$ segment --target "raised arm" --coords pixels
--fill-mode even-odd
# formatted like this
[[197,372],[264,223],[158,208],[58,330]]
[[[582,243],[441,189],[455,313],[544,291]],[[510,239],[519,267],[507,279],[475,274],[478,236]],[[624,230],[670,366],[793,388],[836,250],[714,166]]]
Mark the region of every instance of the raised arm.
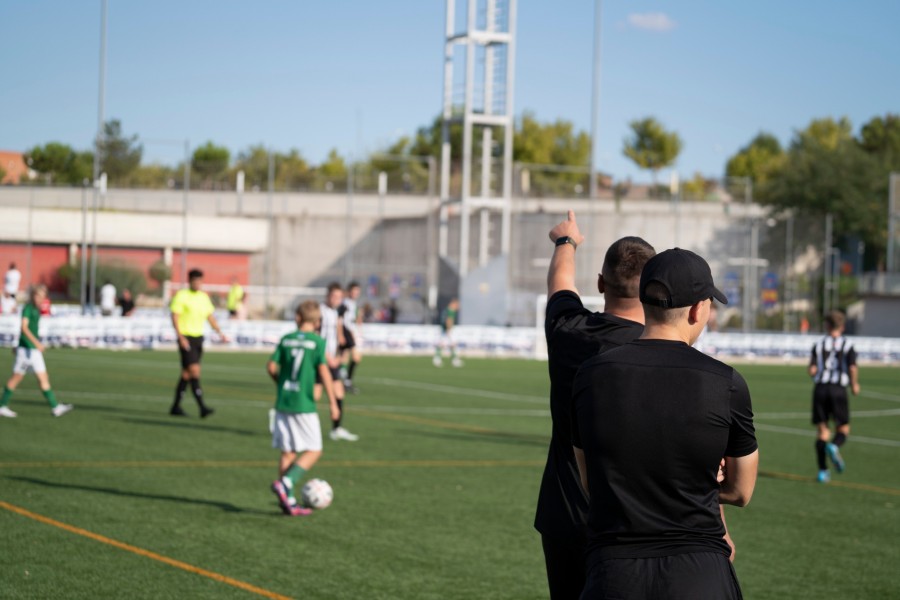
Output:
[[[547,284],[549,297],[559,291],[566,290],[577,292],[575,285],[575,247],[570,242],[555,246],[552,256],[548,273]],[[577,246],[582,243],[584,238],[577,226],[574,211],[569,210],[567,215],[567,219],[556,225],[549,233],[550,238],[555,244],[558,239],[568,236]]]

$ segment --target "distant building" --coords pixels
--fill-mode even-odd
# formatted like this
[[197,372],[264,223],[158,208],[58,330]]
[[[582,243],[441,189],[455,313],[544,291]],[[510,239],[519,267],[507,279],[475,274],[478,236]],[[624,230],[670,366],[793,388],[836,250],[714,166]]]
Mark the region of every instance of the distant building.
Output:
[[0,178],[0,184],[10,185],[18,185],[23,178],[29,179],[33,177],[24,160],[23,154],[19,152],[0,150],[0,174],[3,174]]

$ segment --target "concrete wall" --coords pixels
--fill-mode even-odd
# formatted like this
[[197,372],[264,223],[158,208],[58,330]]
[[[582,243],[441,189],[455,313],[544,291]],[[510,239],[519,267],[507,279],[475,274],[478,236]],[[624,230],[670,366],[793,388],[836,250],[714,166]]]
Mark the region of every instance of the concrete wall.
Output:
[[[423,196],[392,196],[280,193],[245,193],[240,201],[234,192],[189,192],[188,243],[190,249],[246,252],[251,254],[249,281],[252,285],[293,286],[322,286],[330,281],[355,279],[378,288],[377,304],[397,295],[402,320],[422,322],[434,318],[425,307],[429,287],[438,278],[436,201]],[[593,294],[604,253],[611,242],[625,235],[640,235],[659,250],[678,246],[696,251],[710,260],[715,277],[722,277],[730,258],[747,255],[748,217],[761,215],[760,206],[709,202],[676,203],[647,200],[595,200],[514,199],[513,203],[512,250],[509,260],[508,321],[516,325],[533,324],[536,297],[545,291],[546,270],[553,247],[546,234],[572,208],[587,239],[577,252],[578,286],[585,294]],[[179,249],[182,242],[184,196],[177,190],[109,190],[96,219],[99,245]],[[5,188],[0,188],[0,241],[31,241],[51,243],[79,243],[82,233],[81,200],[91,201],[92,194],[69,188]],[[449,269],[459,259],[459,209],[451,207],[449,223]],[[500,215],[493,214],[487,229],[491,256],[500,251]],[[480,221],[477,212],[471,220],[470,266],[477,268]],[[90,239],[92,220],[86,220]]]

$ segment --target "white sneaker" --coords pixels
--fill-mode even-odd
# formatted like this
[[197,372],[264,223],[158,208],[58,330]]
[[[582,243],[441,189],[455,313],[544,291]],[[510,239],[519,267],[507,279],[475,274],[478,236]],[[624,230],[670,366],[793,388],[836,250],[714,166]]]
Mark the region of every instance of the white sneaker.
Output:
[[0,417],[13,418],[17,418],[17,413],[13,411],[7,406],[2,406],[0,409]]
[[437,367],[441,367],[442,365],[442,359],[439,357],[435,356],[432,361],[434,366]]
[[61,403],[51,410],[54,417],[59,417],[71,411],[75,407],[71,404],[65,404]]
[[332,429],[329,434],[329,438],[334,441],[338,441],[340,438],[338,432],[337,434],[337,429]]
[[461,367],[463,366],[463,362],[460,358],[456,358],[452,360],[452,366],[455,367]]
[[359,438],[359,436],[350,432],[343,427],[339,427],[331,431],[331,439],[336,440],[357,441]]

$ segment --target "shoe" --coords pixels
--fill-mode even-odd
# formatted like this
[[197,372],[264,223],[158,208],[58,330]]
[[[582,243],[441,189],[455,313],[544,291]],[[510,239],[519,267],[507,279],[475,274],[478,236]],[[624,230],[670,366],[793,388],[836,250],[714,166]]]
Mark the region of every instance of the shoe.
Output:
[[833,443],[828,443],[826,446],[826,452],[834,465],[837,472],[842,473],[845,468],[845,463],[840,453],[838,446]]
[[63,404],[61,403],[52,409],[52,413],[54,417],[59,417],[71,411],[75,407],[71,404]]
[[208,407],[203,406],[205,407],[201,407],[200,416],[202,418],[207,418],[207,417],[212,415],[216,411],[212,408]]
[[170,410],[170,415],[173,416],[183,416],[181,417],[187,416],[187,415],[183,409],[179,406],[173,406]]
[[303,507],[299,505],[292,505],[286,513],[290,516],[307,516],[312,514],[313,510],[309,508]]
[[17,413],[13,411],[7,406],[2,406],[0,409],[0,417],[13,418],[17,418]]
[[828,483],[831,479],[830,474],[828,470],[819,470],[817,477],[817,482],[822,483]]
[[281,480],[276,480],[271,484],[271,488],[278,498],[281,507],[284,513],[290,515],[292,506],[287,490]]
[[463,362],[460,358],[456,358],[452,360],[452,366],[455,367],[461,367],[463,366]]
[[336,440],[357,441],[360,436],[353,434],[341,426],[332,430],[330,436],[332,440]]
[[434,357],[432,362],[435,367],[441,367],[442,365],[442,359],[438,357]]
[[359,393],[359,390],[350,382],[345,380],[344,384],[345,390],[349,393],[354,394],[354,395]]

